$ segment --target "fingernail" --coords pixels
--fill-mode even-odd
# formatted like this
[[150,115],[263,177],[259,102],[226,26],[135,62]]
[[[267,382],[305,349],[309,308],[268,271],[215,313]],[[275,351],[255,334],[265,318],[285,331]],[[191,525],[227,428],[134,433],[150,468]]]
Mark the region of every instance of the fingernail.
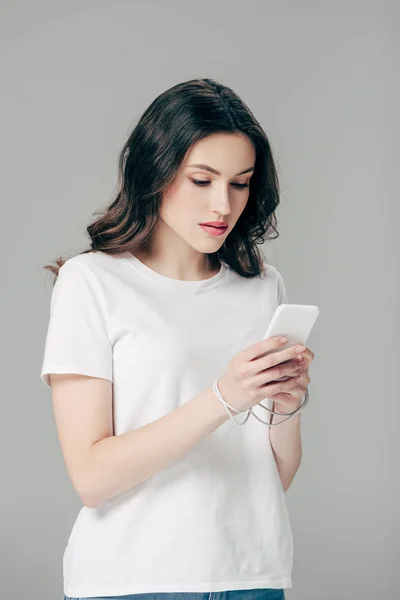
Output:
[[301,352],[305,350],[305,347],[303,346],[298,346],[297,348],[296,346],[295,352],[297,353]]
[[282,343],[288,342],[287,341],[287,337],[280,337],[280,340],[278,340]]

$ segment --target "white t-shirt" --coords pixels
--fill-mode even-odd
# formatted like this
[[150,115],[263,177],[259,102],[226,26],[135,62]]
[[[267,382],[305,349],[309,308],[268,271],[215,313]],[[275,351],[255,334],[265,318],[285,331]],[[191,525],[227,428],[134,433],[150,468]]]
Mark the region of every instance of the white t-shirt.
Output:
[[[68,596],[78,597],[158,592],[215,592],[242,589],[292,587],[293,538],[283,490],[270,442],[269,428],[251,415],[241,427],[229,419],[194,447],[183,458],[131,489],[93,507],[82,506],[73,525],[63,557],[64,593]],[[265,262],[263,275],[251,278],[242,277],[223,262],[219,274],[201,281],[185,281],[162,276],[126,251],[113,256],[97,252],[74,256],[62,266],[52,293],[50,313],[41,378],[49,386],[49,373],[78,373],[107,379],[113,382],[114,435],[119,435],[159,419],[211,386],[214,380],[222,374],[233,355],[262,338],[278,304],[287,301],[284,282],[278,270]],[[271,414],[257,405],[254,410],[260,418],[269,422]],[[272,409],[272,399],[264,399],[262,403]]]

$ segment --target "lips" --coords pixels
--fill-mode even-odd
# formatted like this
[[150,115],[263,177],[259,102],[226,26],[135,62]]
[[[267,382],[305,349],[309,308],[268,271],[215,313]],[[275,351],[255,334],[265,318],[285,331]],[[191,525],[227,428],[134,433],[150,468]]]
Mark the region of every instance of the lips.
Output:
[[211,226],[213,225],[200,224],[203,230],[211,235],[216,236],[223,235],[221,234],[225,233],[228,227],[227,226],[223,227]]

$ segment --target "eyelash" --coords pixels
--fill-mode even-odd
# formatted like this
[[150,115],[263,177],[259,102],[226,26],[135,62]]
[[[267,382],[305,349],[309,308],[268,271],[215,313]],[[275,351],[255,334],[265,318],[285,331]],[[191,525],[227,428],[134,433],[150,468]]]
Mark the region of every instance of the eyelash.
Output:
[[[202,180],[191,179],[192,182],[196,185],[200,187],[204,187],[211,183],[210,181],[206,181]],[[249,188],[249,184],[245,184],[233,183],[232,185],[238,189],[242,190],[246,188]]]

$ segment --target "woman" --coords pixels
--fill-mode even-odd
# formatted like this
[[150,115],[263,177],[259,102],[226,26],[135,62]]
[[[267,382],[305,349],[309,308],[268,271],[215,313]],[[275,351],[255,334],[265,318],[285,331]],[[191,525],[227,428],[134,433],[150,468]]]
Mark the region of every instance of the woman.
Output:
[[[277,430],[251,417],[242,428],[232,421],[266,397],[275,410],[274,419],[299,407],[310,379],[307,372],[314,353],[303,347],[301,362],[293,347],[265,356],[267,350],[282,348],[278,337],[260,341],[278,304],[288,301],[282,277],[276,268],[266,263],[257,247],[276,226],[275,210],[279,202],[278,179],[268,139],[245,103],[230,89],[210,79],[197,79],[178,84],[157,97],[140,119],[119,155],[119,193],[104,213],[87,228],[92,248],[74,257],[45,267],[57,275],[53,291],[41,378],[51,388],[56,424],[66,466],[72,483],[84,504],[73,526],[63,558],[65,600],[91,598],[123,599],[154,596],[206,600],[212,595],[227,594],[230,600],[283,599],[285,588],[291,587],[292,536],[284,494],[294,476],[276,462],[273,445],[279,443]],[[300,460],[298,415],[290,421],[295,458]],[[279,376],[287,376],[287,381],[274,382]],[[218,380],[218,393],[211,385]]]

